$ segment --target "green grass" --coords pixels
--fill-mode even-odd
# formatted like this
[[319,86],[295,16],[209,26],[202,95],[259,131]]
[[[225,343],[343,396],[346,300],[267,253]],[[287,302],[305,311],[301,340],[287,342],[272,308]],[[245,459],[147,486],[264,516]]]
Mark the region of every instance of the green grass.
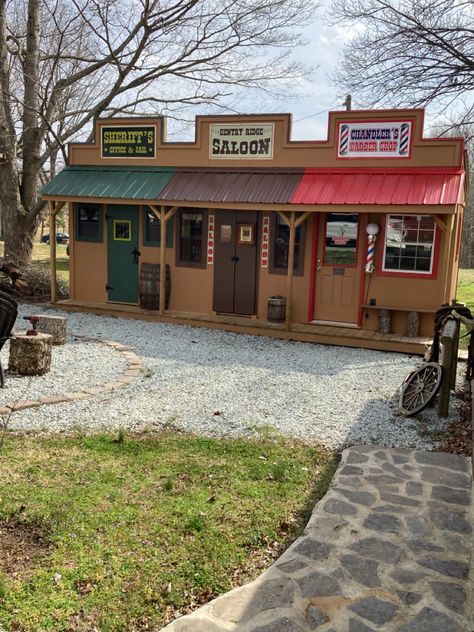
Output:
[[43,536],[46,546],[18,569],[3,572],[0,595],[0,625],[23,632],[81,630],[122,631],[159,629],[170,618],[260,574],[274,556],[300,533],[316,500],[324,494],[336,467],[336,457],[317,448],[278,440],[270,442],[204,439],[166,434],[145,438],[131,438],[120,432],[118,437],[67,437],[57,438],[9,437],[0,456],[0,525],[14,524],[23,538],[26,531]]
[[[56,244],[56,264],[57,276],[61,278],[65,282],[69,282],[69,258],[66,253],[66,245],[60,244]],[[35,243],[33,247],[32,259],[32,263],[43,265],[49,269],[50,261],[50,248],[49,244]]]
[[[466,304],[466,305],[471,311],[474,316],[474,269],[460,269],[459,273],[457,291],[457,300]],[[460,338],[460,348],[467,348],[469,337]],[[464,326],[461,326],[461,336],[465,335],[466,331]]]

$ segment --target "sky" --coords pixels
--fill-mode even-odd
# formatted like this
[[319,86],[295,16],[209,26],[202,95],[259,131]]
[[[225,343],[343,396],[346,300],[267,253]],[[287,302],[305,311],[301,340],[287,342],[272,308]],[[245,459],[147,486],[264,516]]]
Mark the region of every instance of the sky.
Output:
[[[272,98],[266,94],[244,93],[229,99],[231,110],[227,113],[232,113],[234,107],[239,113],[291,113],[293,117],[292,140],[324,140],[327,136],[328,111],[344,109],[343,104],[345,93],[331,82],[328,75],[333,71],[342,52],[344,42],[351,38],[357,31],[357,26],[351,30],[332,27],[325,24],[322,17],[330,0],[322,0],[321,7],[312,24],[300,30],[303,39],[307,41],[306,46],[295,48],[291,53],[291,58],[304,64],[305,68],[312,70],[290,90],[286,87],[282,92],[281,98]],[[182,126],[169,121],[169,140],[192,140],[194,135],[194,123]],[[195,115],[216,112],[212,107],[203,112],[199,107],[194,107],[188,111],[188,115],[193,119]],[[353,99],[353,107],[357,107],[357,102]],[[287,97],[290,93],[297,96]]]
[[[364,28],[361,24],[356,24],[351,27],[332,27],[323,19],[331,0],[321,0],[320,10],[313,23],[301,31],[303,38],[308,41],[307,45],[293,50],[292,56],[309,68],[314,68],[293,90],[299,97],[274,99],[261,95],[243,103],[239,100],[239,107],[242,112],[288,112],[293,115],[292,140],[325,140],[327,135],[328,112],[346,108],[343,104],[347,93],[331,81],[329,76],[336,66],[342,55],[344,44],[348,42]],[[443,110],[436,112],[434,107],[428,107],[425,116],[425,134],[429,134],[429,128],[443,121]],[[361,103],[357,104],[357,94],[352,94],[352,109],[362,109]]]
[[345,94],[341,88],[330,81],[329,76],[334,69],[341,54],[345,42],[353,35],[353,31],[344,33],[338,28],[325,26],[320,19],[303,31],[303,38],[309,41],[307,45],[294,51],[294,57],[308,66],[315,69],[305,79],[299,87],[299,92],[303,95],[296,99],[292,99],[285,103],[275,101],[275,106],[280,112],[286,104],[287,110],[293,114],[293,140],[326,139],[327,132],[328,111],[344,109]]

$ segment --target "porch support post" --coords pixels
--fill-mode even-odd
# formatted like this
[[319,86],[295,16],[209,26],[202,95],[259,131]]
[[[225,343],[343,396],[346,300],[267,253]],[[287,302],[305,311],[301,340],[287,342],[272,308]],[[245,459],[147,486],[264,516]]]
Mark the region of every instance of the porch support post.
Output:
[[291,320],[291,314],[293,290],[294,264],[295,246],[296,220],[296,212],[291,210],[289,221],[289,226],[290,230],[289,239],[288,267],[287,278],[287,300],[285,320],[285,329],[289,332]]
[[177,211],[179,207],[172,207],[166,211],[164,206],[160,206],[159,210],[156,206],[149,205],[149,207],[160,222],[160,233],[161,237],[160,242],[160,293],[159,310],[158,314],[161,316],[164,315],[165,309],[165,304],[166,296],[165,298],[166,265],[166,243],[167,231],[166,229],[168,220],[172,218]]
[[56,267],[56,215],[64,206],[66,202],[61,202],[58,204],[54,202],[48,202],[49,210],[50,252],[50,279],[51,299],[51,303],[55,303],[57,299],[57,290]]
[[166,268],[166,229],[167,221],[165,207],[161,206],[160,209],[160,233],[161,237],[160,242],[160,289],[159,312],[160,316],[164,315],[165,309],[165,290]]

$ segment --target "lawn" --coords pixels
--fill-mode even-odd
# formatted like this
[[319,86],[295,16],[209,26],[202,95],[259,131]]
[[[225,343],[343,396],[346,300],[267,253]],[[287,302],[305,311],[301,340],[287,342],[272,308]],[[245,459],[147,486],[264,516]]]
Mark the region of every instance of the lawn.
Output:
[[[457,290],[457,300],[466,304],[466,305],[471,311],[474,316],[474,269],[460,269],[459,274]],[[460,348],[467,348],[469,338],[467,337],[460,339]],[[463,325],[461,328],[461,335],[462,337],[467,331]]]
[[92,630],[120,632],[159,629],[168,620],[257,575],[302,531],[313,505],[325,492],[336,467],[336,457],[320,448],[279,440],[262,442],[238,440],[211,440],[167,433],[151,437],[110,436],[46,438],[8,436],[0,457],[2,475],[0,479],[0,566],[4,577],[0,583],[0,624],[9,630],[28,632]]
[[[56,244],[56,264],[57,276],[66,283],[69,283],[69,258],[66,253],[66,245],[60,244]],[[50,261],[50,248],[49,244],[35,243],[33,247],[32,263],[40,264],[49,269]]]

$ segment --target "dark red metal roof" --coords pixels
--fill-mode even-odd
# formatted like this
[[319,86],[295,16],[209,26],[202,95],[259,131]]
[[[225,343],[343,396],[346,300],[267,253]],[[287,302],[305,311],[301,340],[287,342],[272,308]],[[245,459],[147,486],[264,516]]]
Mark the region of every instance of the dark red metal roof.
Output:
[[160,199],[164,201],[193,201],[197,202],[283,204],[289,203],[304,173],[303,169],[297,170],[269,170],[259,169],[217,170],[204,169],[200,170],[186,169],[178,169],[176,173],[160,194]]
[[463,173],[456,169],[414,169],[367,170],[325,169],[306,169],[300,183],[291,199],[291,203],[298,204],[327,205],[452,205],[461,201],[463,181]]

